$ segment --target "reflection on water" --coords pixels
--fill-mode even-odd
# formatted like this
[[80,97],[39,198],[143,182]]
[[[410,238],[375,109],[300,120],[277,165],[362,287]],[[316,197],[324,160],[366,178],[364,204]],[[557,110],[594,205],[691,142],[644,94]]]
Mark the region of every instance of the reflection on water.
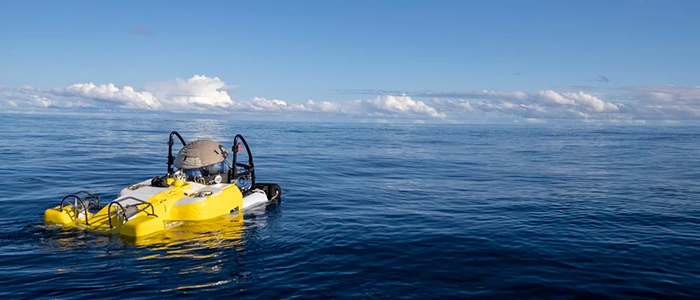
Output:
[[216,249],[220,248],[242,250],[242,236],[244,227],[243,216],[241,213],[234,216],[227,216],[205,221],[189,222],[172,222],[177,226],[170,227],[161,233],[137,239],[126,237],[122,237],[123,241],[128,244],[132,244],[138,246],[151,246],[150,250],[159,252],[154,254],[146,256],[140,259],[145,259],[164,258],[162,259],[187,257],[190,258],[209,258],[213,256],[209,255],[201,256],[195,251],[207,249]]
[[[130,269],[137,272],[139,276],[159,277],[158,283],[162,285],[161,292],[183,293],[193,290],[205,290],[227,284],[236,285],[244,283],[252,274],[243,270],[241,259],[246,250],[246,245],[254,244],[259,238],[259,230],[275,223],[270,219],[277,217],[279,207],[270,206],[250,210],[245,214],[229,215],[209,220],[193,222],[169,222],[165,231],[146,237],[135,239],[121,236],[115,233],[107,234],[72,228],[68,230],[58,226],[50,226],[38,225],[36,234],[40,234],[43,248],[50,251],[60,251],[71,257],[76,257],[62,263],[60,267],[53,270],[54,274],[73,276],[78,275],[89,269],[94,272],[104,269]],[[91,256],[89,261],[80,261],[86,252]]]

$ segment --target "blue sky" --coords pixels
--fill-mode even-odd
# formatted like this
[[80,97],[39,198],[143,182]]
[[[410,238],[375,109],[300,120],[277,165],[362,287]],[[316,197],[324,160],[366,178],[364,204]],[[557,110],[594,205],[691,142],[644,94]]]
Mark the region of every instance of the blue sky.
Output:
[[[225,82],[214,89],[226,92],[232,103],[259,99],[284,101],[285,107],[277,111],[314,111],[310,107],[290,108],[294,104],[326,102],[343,104],[343,109],[332,109],[333,114],[353,114],[381,118],[408,115],[451,120],[507,117],[531,119],[566,118],[572,108],[582,108],[581,119],[668,119],[668,110],[661,115],[649,113],[650,102],[667,100],[692,105],[670,119],[695,119],[694,105],[700,101],[698,78],[700,74],[700,1],[625,0],[621,1],[201,1],[5,1],[0,10],[0,83],[5,90],[3,97],[20,110],[21,95],[34,94],[45,98],[55,106],[98,106],[104,103],[123,108],[144,109],[122,95],[100,96],[99,90],[64,90],[71,85],[90,83],[134,87],[135,93],[148,92],[164,104],[175,89],[177,93],[204,92],[183,87],[194,74]],[[526,113],[504,113],[495,109],[500,102],[521,105],[566,105],[554,114],[523,106]],[[595,103],[588,106],[571,93],[585,93],[605,103],[623,104],[626,109],[607,110]],[[554,90],[563,100],[540,93]],[[462,113],[452,113],[455,107],[471,106]],[[406,93],[409,99],[385,97]],[[496,97],[483,91],[512,94]],[[420,104],[436,109],[437,114],[423,108]],[[523,97],[516,92],[530,93]]]

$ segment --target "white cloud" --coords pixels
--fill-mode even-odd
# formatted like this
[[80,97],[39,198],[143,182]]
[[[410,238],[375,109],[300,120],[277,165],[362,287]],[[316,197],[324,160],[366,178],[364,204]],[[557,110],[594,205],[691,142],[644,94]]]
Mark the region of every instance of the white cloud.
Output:
[[196,75],[190,78],[146,84],[144,88],[140,90],[128,85],[120,87],[112,83],[105,84],[85,83],[79,83],[61,88],[40,89],[29,86],[23,86],[17,89],[10,91],[5,90],[4,102],[7,106],[22,107],[55,107],[59,108],[88,107],[100,109],[129,109],[180,112],[185,112],[209,110],[213,108],[227,108],[233,106],[234,102],[226,91],[232,88],[216,77],[209,77],[202,75]]
[[93,83],[78,83],[62,89],[54,89],[49,91],[50,94],[59,95],[69,97],[92,99],[99,101],[112,101],[124,108],[145,109],[155,110],[162,106],[160,102],[149,92],[146,91],[136,92],[132,86],[125,86],[120,88],[111,83],[107,84],[96,85]]
[[601,99],[598,95],[584,92],[559,92],[551,90],[544,90],[535,92],[479,90],[449,93],[426,93],[422,95],[435,97],[432,101],[438,111],[449,112],[452,117],[459,117],[459,115],[468,115],[472,117],[501,118],[562,119],[613,118],[617,117],[625,106],[620,103],[615,103]]
[[407,96],[401,96],[384,95],[372,99],[347,101],[343,102],[316,101],[310,100],[303,104],[290,104],[285,101],[276,99],[270,100],[263,98],[255,97],[249,101],[245,101],[238,103],[237,108],[245,110],[263,112],[278,112],[282,111],[332,114],[341,115],[367,117],[418,117],[425,116],[435,118],[444,118],[446,115],[421,101],[417,101]]
[[648,85],[642,86],[623,87],[615,89],[616,90],[628,93],[630,97],[636,100],[644,102],[675,102],[681,104],[685,104],[700,105],[700,86],[689,86],[667,85],[659,85],[655,86]]
[[458,97],[464,99],[489,100],[496,100],[505,101],[507,108],[513,108],[516,103],[527,103],[542,106],[576,107],[585,110],[596,112],[615,112],[619,110],[618,104],[602,100],[595,95],[583,92],[571,92],[561,93],[551,90],[546,90],[535,92],[531,92],[515,91],[511,92],[503,91],[481,90],[482,91],[469,91],[460,93],[446,94],[451,98]]
[[449,99],[445,100],[437,99],[433,99],[432,102],[436,105],[441,105],[455,109],[459,110],[468,111],[474,111],[475,109],[474,105],[473,105],[469,102],[465,100],[453,100]]
[[619,105],[611,102],[604,101],[597,97],[593,95],[582,92],[574,93],[570,93],[558,94],[552,91],[548,91],[550,95],[554,95],[561,98],[566,99],[567,103],[573,106],[578,106],[583,107],[591,111],[600,112],[615,112],[619,110]]
[[436,118],[442,118],[446,117],[445,113],[439,112],[434,108],[429,106],[423,102],[414,100],[408,96],[383,95],[373,99],[363,101],[365,105],[370,107],[369,111],[377,110],[389,113],[408,113],[418,115],[424,115]]
[[344,115],[349,114],[351,107],[355,106],[360,102],[356,101],[353,103],[347,103],[343,104],[336,102],[332,102],[326,101],[316,102],[312,100],[307,100],[309,101],[303,106],[309,110],[307,111],[339,114]]
[[227,91],[230,87],[218,77],[209,77],[202,75],[196,75],[187,79],[177,79],[173,81],[167,81],[147,84],[144,89],[152,93],[166,106],[165,110],[199,110],[208,109],[214,107],[223,108],[231,106],[235,103],[229,95]]
[[634,101],[634,105],[629,107],[629,110],[642,119],[661,119],[684,120],[696,120],[700,119],[700,86],[657,85],[657,86],[646,85],[644,86],[638,86],[624,87],[613,89],[619,93],[619,97]]
[[661,101],[668,102],[673,101],[673,95],[668,93],[662,92],[651,91],[650,93],[649,91],[649,98],[656,101]]
[[270,100],[260,97],[255,97],[248,101],[239,103],[237,108],[245,110],[260,112],[264,112],[303,111],[307,110],[303,104],[290,104],[283,100],[274,99]]

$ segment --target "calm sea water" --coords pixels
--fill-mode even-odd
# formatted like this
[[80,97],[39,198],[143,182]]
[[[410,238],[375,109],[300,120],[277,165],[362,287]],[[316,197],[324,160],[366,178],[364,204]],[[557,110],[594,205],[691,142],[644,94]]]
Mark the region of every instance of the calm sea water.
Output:
[[[607,127],[412,125],[258,122],[135,116],[68,116],[0,115],[0,298],[149,298],[173,296],[245,298],[443,298],[447,297],[522,298],[660,298],[700,297],[700,135],[697,127]],[[234,218],[174,228],[147,243],[133,243],[113,236],[43,227],[43,212],[69,193],[86,188],[110,200],[123,186],[161,174],[165,169],[168,132],[178,130],[187,140],[216,139],[228,145],[236,132],[245,135],[255,156],[259,181],[278,182],[284,191],[282,204]]]

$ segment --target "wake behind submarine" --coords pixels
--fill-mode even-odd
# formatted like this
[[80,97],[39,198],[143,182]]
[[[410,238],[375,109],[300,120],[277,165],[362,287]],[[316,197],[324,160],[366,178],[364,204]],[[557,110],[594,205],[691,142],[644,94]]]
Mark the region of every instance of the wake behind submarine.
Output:
[[[280,203],[282,190],[278,184],[256,182],[254,160],[246,140],[239,134],[235,136],[231,150],[232,158],[230,166],[226,159],[230,155],[228,150],[216,141],[200,140],[187,144],[178,132],[172,131],[169,136],[168,147],[167,173],[132,185],[122,189],[116,199],[103,205],[100,201],[100,197],[87,191],[81,191],[64,197],[58,206],[46,210],[44,214],[44,223],[48,225],[60,225],[66,228],[85,228],[106,233],[117,232],[122,236],[135,238],[144,237],[164,230],[168,221],[199,221],[211,219],[229,214],[242,214],[245,210],[270,203]],[[175,157],[171,154],[176,136],[183,146]],[[244,149],[248,162],[238,162],[238,156]]]

